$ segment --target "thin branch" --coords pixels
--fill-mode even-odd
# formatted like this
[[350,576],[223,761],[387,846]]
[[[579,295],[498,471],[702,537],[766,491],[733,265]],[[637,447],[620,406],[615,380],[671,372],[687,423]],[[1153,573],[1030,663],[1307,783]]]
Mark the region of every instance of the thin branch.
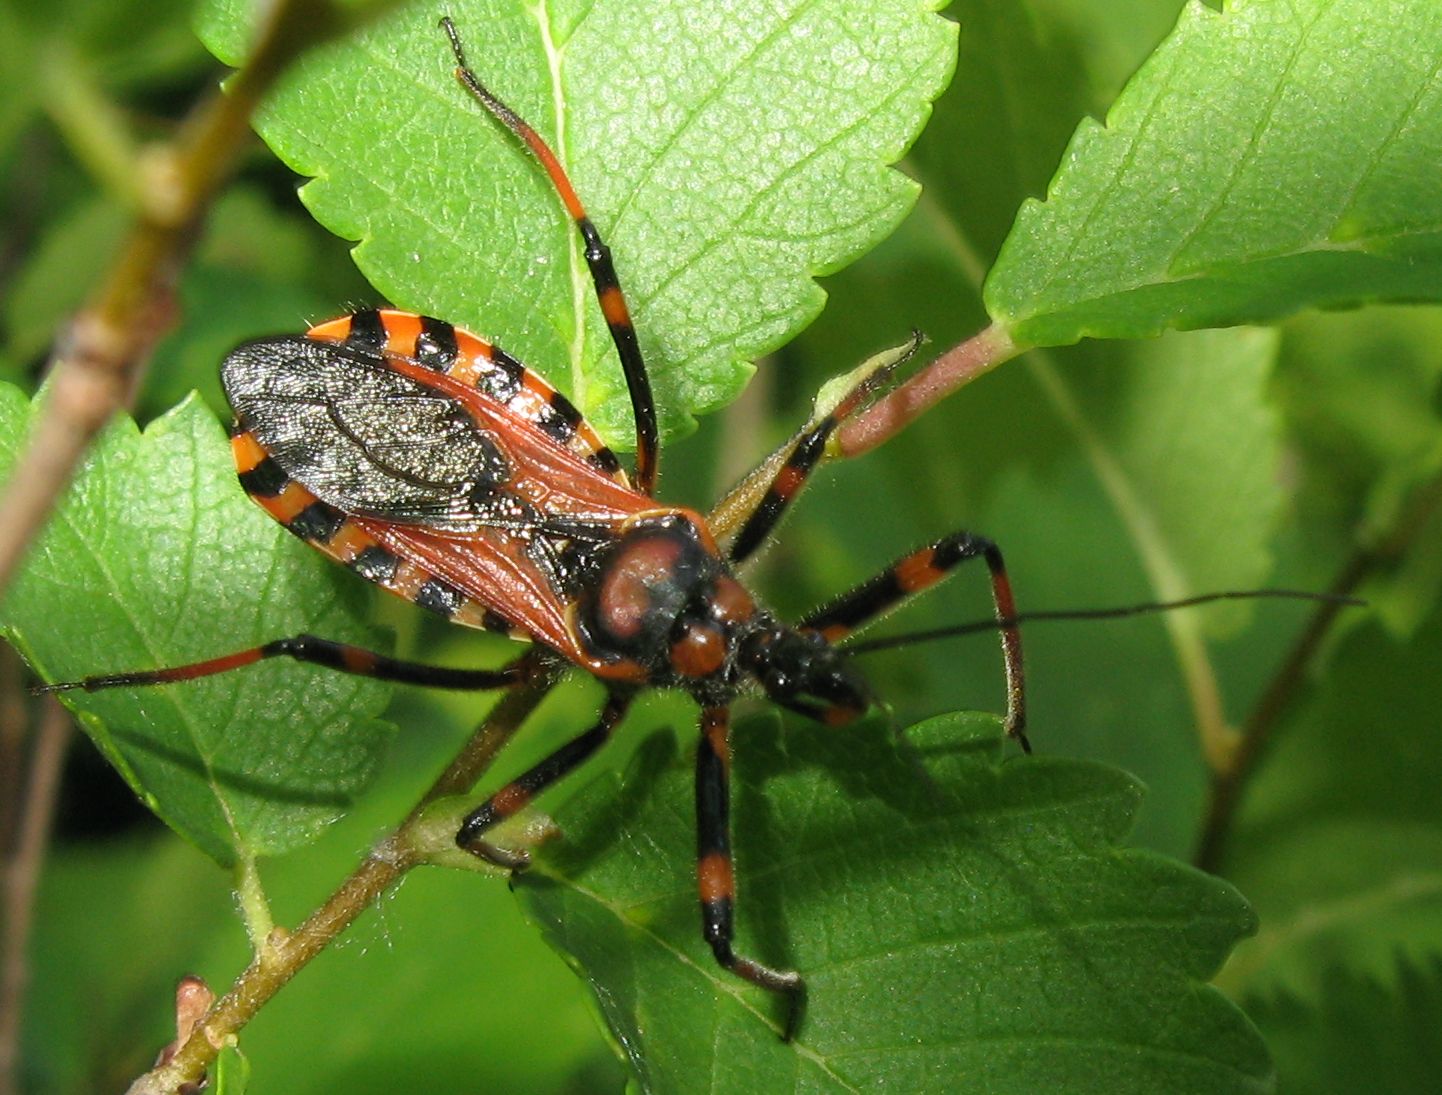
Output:
[[117,258],[95,292],[58,340],[51,359],[49,397],[0,500],[0,589],[6,588],[34,536],[42,526],[93,439],[135,390],[143,363],[176,317],[175,283],[213,199],[247,139],[252,111],[286,65],[300,52],[344,22],[333,17],[326,0],[283,0],[272,7],[249,60],[230,82],[227,94],[215,93],[196,108],[170,143],[147,154],[138,166],[144,175],[144,203]]
[[29,973],[28,954],[35,896],[54,817],[62,766],[72,727],[70,716],[56,700],[45,701],[30,760],[28,778],[24,790],[14,853],[5,860],[3,876],[3,937],[0,941],[0,1095],[8,1095],[18,1089],[17,1077],[20,1025]]
[[[1322,603],[1313,614],[1250,715],[1225,763],[1212,771],[1206,813],[1193,863],[1201,869],[1215,873],[1221,866],[1245,788],[1274,738],[1279,724],[1306,682],[1309,668],[1345,604],[1335,601]],[[1365,580],[1385,568],[1402,555],[1442,501],[1442,476],[1419,488],[1390,533],[1356,552],[1344,565],[1328,591],[1339,598],[1353,595]]]
[[[469,792],[489,767],[500,750],[546,696],[555,682],[550,673],[539,668],[537,679],[503,696],[468,742],[394,832],[382,839],[328,900],[291,933],[278,928],[225,996],[218,1001],[168,1062],[138,1078],[129,1090],[129,1095],[172,1095],[184,1085],[199,1083],[219,1051],[291,979],[419,861],[407,838],[428,805],[443,797]],[[535,666],[541,665],[534,654],[527,654]]]

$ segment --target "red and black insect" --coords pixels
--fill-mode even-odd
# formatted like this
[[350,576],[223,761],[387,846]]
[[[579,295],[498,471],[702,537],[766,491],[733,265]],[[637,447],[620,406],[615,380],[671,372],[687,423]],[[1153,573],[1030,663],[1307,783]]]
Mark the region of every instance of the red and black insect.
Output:
[[725,549],[700,513],[656,501],[657,425],[646,369],[612,259],[555,156],[535,131],[482,85],[468,66],[454,26],[443,19],[463,88],[528,147],[545,171],[579,230],[595,288],[626,377],[636,425],[635,483],[579,412],[546,382],[495,345],[440,320],[400,311],[364,311],[311,328],[305,335],[258,339],[234,349],[222,366],[222,381],[236,416],[231,438],[241,484],[257,503],[294,533],[363,577],[455,622],[535,642],[537,650],[498,670],[458,670],[407,662],[304,634],[189,666],[87,679],[69,687],[100,688],[188,680],[280,655],[356,674],[443,688],[504,689],[535,678],[537,664],[570,662],[604,682],[609,695],[595,725],[489,797],[466,818],[455,839],[463,849],[507,866],[523,866],[525,856],[488,844],[486,832],[594,753],[606,741],[642,688],[680,688],[701,706],[696,772],[699,892],[704,936],[722,967],[789,1000],[783,1034],[795,1031],[805,988],[799,974],[771,968],[732,951],[734,887],[728,822],[729,712],[737,696],[756,689],[786,708],[835,727],[853,721],[871,705],[870,693],[839,642],[905,598],[936,583],[958,564],[979,556],[989,568],[1007,675],[1007,731],[1025,747],[1020,638],[1002,555],[990,541],[960,531],[924,547],[792,626],[763,609],[737,578],[734,569],[763,543],[818,463],[834,427],[867,399],[877,379],[862,382],[833,411],[799,435]]

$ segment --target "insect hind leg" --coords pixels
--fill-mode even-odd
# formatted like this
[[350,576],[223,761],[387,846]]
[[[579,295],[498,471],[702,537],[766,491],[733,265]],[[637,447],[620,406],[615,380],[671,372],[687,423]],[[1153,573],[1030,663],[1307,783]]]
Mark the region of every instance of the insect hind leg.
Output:
[[643,494],[654,495],[659,458],[659,429],[650,381],[628,305],[609,248],[590,219],[557,156],[535,129],[494,93],[480,79],[469,66],[458,31],[448,16],[439,21],[447,36],[456,62],[456,77],[466,91],[526,146],[546,173],[582,238],[584,253],[598,299],[621,364],[636,424],[636,486]]
[[303,633],[198,662],[164,668],[116,673],[39,686],[33,691],[43,693],[77,690],[92,692],[111,688],[152,686],[194,680],[235,670],[272,658],[284,657],[350,674],[429,687],[479,691],[513,687],[533,679],[539,669],[537,661],[529,652],[500,669],[468,669],[443,667],[397,659],[354,645]]

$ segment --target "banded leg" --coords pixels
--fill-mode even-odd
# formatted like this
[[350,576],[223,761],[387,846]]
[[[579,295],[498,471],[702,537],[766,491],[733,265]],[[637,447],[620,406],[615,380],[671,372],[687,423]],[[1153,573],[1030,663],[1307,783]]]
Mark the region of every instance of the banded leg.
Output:
[[804,1006],[805,984],[797,972],[774,970],[732,950],[735,890],[729,827],[729,710],[724,707],[703,708],[700,721],[701,732],[696,764],[697,846],[697,873],[703,935],[720,966],[750,982],[785,998],[787,1008],[782,1038],[790,1042],[796,1031]]
[[1001,552],[992,541],[961,530],[902,558],[885,570],[799,622],[799,629],[815,631],[832,643],[840,641],[911,596],[941,581],[958,564],[980,556],[990,571],[995,617],[999,625],[1007,688],[1006,732],[1030,753],[1030,746],[1026,736],[1026,711],[1021,641],[1014,598]]
[[480,838],[488,829],[521,810],[540,792],[569,773],[595,753],[609,738],[631,704],[631,695],[613,694],[608,700],[596,724],[552,753],[527,771],[497,791],[465,818],[455,838],[457,845],[464,850],[503,867],[520,868],[527,864],[529,858],[523,853],[512,853],[489,844]]
[[441,20],[457,64],[456,77],[463,87],[491,114],[524,143],[542,167],[575,224],[585,245],[584,254],[604,317],[619,356],[632,405],[637,431],[636,488],[647,495],[654,494],[659,456],[657,419],[650,383],[629,309],[609,249],[589,218],[558,158],[536,131],[484,85],[469,66],[457,30],[448,16]]
[[309,634],[301,634],[207,660],[178,666],[87,677],[79,680],[38,686],[34,691],[40,693],[80,690],[91,692],[109,688],[157,685],[192,680],[231,671],[274,657],[290,657],[299,662],[321,666],[350,674],[430,687],[476,691],[512,687],[533,679],[539,668],[538,660],[529,652],[498,670],[449,668],[395,659],[354,645],[320,638]]
[[894,359],[874,370],[844,396],[832,410],[798,438],[765,491],[733,540],[728,553],[729,561],[734,565],[743,562],[761,546],[799,493],[825,453],[827,443],[838,425],[858,409],[866,399],[895,369],[914,354],[923,341],[920,333],[914,333],[911,342],[903,347]]

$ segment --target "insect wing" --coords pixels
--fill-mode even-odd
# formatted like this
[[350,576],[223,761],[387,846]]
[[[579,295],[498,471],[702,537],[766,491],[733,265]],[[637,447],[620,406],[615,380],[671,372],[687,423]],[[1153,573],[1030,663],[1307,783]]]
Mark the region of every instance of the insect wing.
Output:
[[391,361],[405,360],[451,378],[467,389],[476,389],[493,403],[504,407],[511,421],[526,420],[616,481],[627,486],[629,481],[614,454],[570,402],[540,376],[484,338],[435,318],[395,309],[365,310],[315,325],[305,334],[313,340],[344,344],[386,354]]
[[346,520],[319,537],[311,526],[291,529],[334,556],[329,540],[352,526],[393,560],[384,573],[361,569],[365,577],[464,624],[492,627],[497,617],[578,661],[585,656],[569,622],[577,543],[584,549],[606,543],[633,515],[657,509],[653,500],[598,469],[536,424],[485,394],[393,351],[284,335],[243,344],[225,360],[221,377],[241,426],[289,479]]
[[242,344],[225,359],[221,378],[236,416],[287,474],[342,511],[460,531],[474,530],[482,524],[477,501],[488,498],[509,475],[508,462],[495,441],[453,398],[391,368],[381,353],[296,336],[264,339]]

